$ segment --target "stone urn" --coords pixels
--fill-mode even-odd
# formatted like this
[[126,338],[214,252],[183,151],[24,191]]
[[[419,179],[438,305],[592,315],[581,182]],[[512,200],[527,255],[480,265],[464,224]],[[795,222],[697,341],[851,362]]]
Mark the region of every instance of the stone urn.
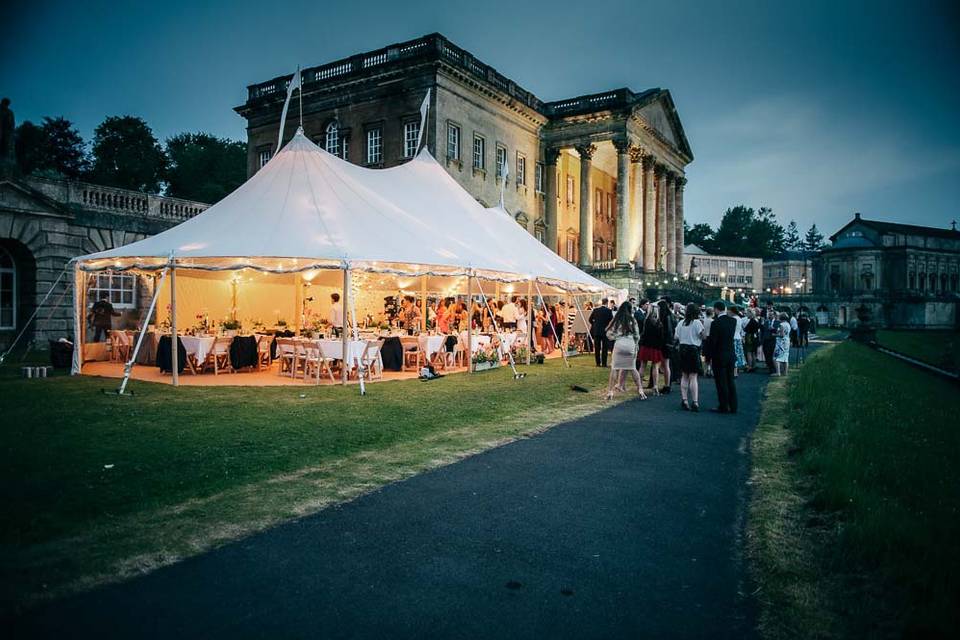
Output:
[[876,328],[872,322],[872,310],[863,303],[855,309],[857,316],[857,321],[851,330],[850,337],[858,342],[867,343],[876,343]]

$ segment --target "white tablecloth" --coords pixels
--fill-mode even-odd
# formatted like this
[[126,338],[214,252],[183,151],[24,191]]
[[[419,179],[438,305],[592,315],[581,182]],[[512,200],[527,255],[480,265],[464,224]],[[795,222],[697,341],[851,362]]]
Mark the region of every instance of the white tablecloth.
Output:
[[421,351],[425,352],[428,359],[433,357],[436,352],[443,348],[447,335],[420,335],[418,338],[419,346]]
[[[342,360],[342,343],[340,340],[326,339],[318,341],[323,351],[324,357]],[[347,363],[352,366],[361,360],[367,345],[366,341],[358,340],[350,340],[347,345],[348,353]]]
[[[473,353],[475,353],[481,349],[488,347],[491,341],[491,337],[490,336],[474,333],[472,347]],[[460,332],[460,340],[466,350],[468,336],[467,331]]]
[[188,354],[194,353],[198,362],[203,362],[208,354],[212,349],[215,341],[215,337],[180,336],[180,339],[185,349]]

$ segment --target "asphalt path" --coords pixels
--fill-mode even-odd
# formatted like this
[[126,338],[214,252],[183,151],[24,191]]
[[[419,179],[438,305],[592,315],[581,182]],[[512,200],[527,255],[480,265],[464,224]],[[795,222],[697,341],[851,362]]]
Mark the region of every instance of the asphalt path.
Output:
[[[265,638],[749,638],[754,636],[754,603],[742,553],[742,533],[748,495],[749,437],[757,421],[765,374],[739,375],[740,414],[719,416],[705,411],[717,401],[712,380],[701,379],[701,414],[681,412],[678,386],[669,396],[629,402],[387,487],[353,501],[281,526],[141,577],[45,605],[12,622],[12,637]],[[517,384],[536,384],[533,375]]]

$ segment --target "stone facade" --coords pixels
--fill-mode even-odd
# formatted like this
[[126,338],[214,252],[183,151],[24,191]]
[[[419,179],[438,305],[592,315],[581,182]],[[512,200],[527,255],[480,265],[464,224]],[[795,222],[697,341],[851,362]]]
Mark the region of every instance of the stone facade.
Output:
[[[23,178],[8,177],[0,180],[0,269],[4,271],[0,301],[0,349],[6,349],[25,324],[72,258],[130,243],[166,229],[193,216],[207,208],[206,204],[79,182],[31,177]],[[47,339],[73,336],[73,273],[67,270],[21,341],[25,344],[34,339],[38,347],[45,348]],[[143,307],[143,298],[151,292],[150,280],[133,276],[134,297],[125,304],[120,302],[122,317],[115,320],[115,326],[133,326]]]
[[[694,158],[668,90],[652,89],[637,93],[626,88],[546,103],[440,35],[434,34],[302,71],[304,132],[322,147],[355,163],[377,168],[394,166],[411,158],[422,98],[431,89],[430,109],[424,138],[427,149],[470,194],[487,207],[500,202],[502,158],[509,164],[508,183],[503,190],[505,208],[531,233],[565,258],[601,276],[615,267],[632,272],[634,282],[645,272],[678,273],[683,266],[682,245],[684,168]],[[290,75],[249,86],[247,102],[235,109],[248,123],[248,172],[252,175],[276,150],[280,116]],[[301,117],[297,104],[291,104],[283,139],[290,139]]]

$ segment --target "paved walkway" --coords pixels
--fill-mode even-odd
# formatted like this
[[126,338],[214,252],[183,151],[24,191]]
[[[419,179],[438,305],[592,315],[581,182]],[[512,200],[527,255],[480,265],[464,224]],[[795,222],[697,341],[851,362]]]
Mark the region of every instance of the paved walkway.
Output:
[[50,605],[15,623],[15,637],[321,638],[372,637],[493,638],[752,637],[753,607],[740,549],[749,467],[748,438],[757,420],[763,373],[738,377],[741,413],[723,417],[704,411],[716,402],[712,380],[703,381],[702,414],[680,412],[678,392],[645,402],[633,401],[388,487],[343,506],[330,509],[123,584],[110,586]]

